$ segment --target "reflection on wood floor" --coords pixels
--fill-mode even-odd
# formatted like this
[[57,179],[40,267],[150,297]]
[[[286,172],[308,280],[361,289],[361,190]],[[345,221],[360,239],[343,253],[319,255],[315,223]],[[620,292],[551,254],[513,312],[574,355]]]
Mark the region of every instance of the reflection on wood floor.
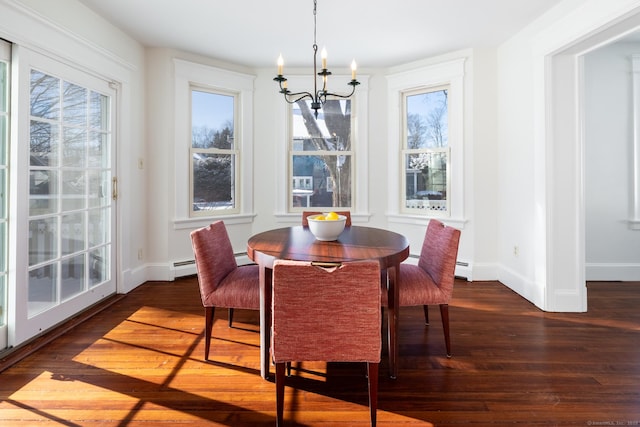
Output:
[[[450,310],[453,357],[447,360],[438,309],[431,312],[431,326],[424,327],[421,307],[402,308],[400,324],[400,360],[398,380],[389,380],[385,353],[380,371],[378,426],[403,426],[537,426],[640,425],[640,283],[588,283],[589,312],[571,314],[545,313],[497,282],[457,282]],[[62,425],[67,426],[250,426],[275,424],[275,385],[259,376],[258,312],[236,310],[233,328],[228,328],[225,309],[217,311],[210,362],[204,362],[203,314],[195,276],[171,282],[149,282],[0,373],[0,418],[2,426]],[[292,426],[366,426],[369,420],[366,382],[363,365],[307,363],[295,366],[286,390],[285,423]]]

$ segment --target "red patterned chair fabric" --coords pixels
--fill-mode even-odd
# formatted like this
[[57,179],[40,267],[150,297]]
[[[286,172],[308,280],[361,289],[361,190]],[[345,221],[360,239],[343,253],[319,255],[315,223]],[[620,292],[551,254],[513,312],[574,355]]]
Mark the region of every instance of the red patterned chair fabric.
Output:
[[220,307],[259,310],[259,269],[258,265],[237,266],[232,246],[225,226],[222,221],[216,221],[208,226],[191,232],[192,247],[194,251],[201,297],[205,312],[205,360],[208,360],[215,307]]
[[380,269],[377,261],[362,261],[346,263],[329,268],[321,267],[308,262],[277,260],[273,268],[272,321],[271,348],[273,360],[276,366],[277,424],[282,423],[283,409],[285,365],[293,361],[367,362],[368,369],[371,422],[375,426],[377,403],[378,367],[381,355],[381,322]]
[[[439,305],[443,323],[447,353],[447,357],[451,357],[451,350],[449,330],[448,304],[452,296],[455,278],[455,270],[460,234],[460,230],[446,226],[440,221],[432,219],[428,225],[422,247],[418,265],[403,263],[400,268],[400,273],[398,278],[399,292],[399,306],[416,306],[420,305],[424,306],[425,321],[428,325],[428,305]],[[383,306],[387,307],[387,294],[383,291],[382,302]]]

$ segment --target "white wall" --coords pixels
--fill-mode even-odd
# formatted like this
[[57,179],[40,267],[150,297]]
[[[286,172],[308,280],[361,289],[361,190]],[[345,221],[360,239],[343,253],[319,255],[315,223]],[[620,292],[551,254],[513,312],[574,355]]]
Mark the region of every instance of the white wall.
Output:
[[640,280],[640,230],[631,230],[627,221],[630,217],[633,175],[632,162],[633,136],[633,88],[631,55],[640,54],[640,43],[615,43],[588,53],[585,57],[585,145],[585,164],[586,172],[585,195],[586,255],[586,280]]

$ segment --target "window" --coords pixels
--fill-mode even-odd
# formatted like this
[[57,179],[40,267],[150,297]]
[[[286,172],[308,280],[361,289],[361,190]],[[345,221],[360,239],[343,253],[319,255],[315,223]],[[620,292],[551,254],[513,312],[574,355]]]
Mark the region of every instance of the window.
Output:
[[315,118],[308,99],[291,104],[292,123],[290,167],[291,175],[289,191],[290,211],[299,211],[309,207],[320,208],[349,208],[353,206],[352,139],[352,101],[348,99],[328,100],[319,112],[319,117]]
[[449,87],[446,86],[411,92],[403,94],[403,130],[403,140],[402,161],[404,180],[404,195],[403,212],[417,213],[428,211],[431,215],[448,214],[449,174],[448,100]]
[[462,57],[443,62],[438,62],[387,76],[388,86],[388,102],[389,132],[388,158],[398,160],[389,163],[388,214],[391,221],[414,223],[418,220],[427,220],[433,217],[446,217],[447,223],[462,228],[464,224],[464,163],[463,152],[465,65],[466,58]]
[[174,59],[175,79],[174,98],[175,154],[174,158],[175,180],[175,209],[173,222],[176,229],[191,229],[209,224],[211,216],[224,216],[226,224],[249,223],[253,218],[253,196],[252,191],[253,173],[253,83],[255,76],[235,72],[179,59]]
[[191,130],[191,184],[192,191],[191,216],[225,214],[238,211],[236,190],[238,153],[236,149],[234,125],[236,99],[234,95],[212,92],[199,89],[192,89],[191,94]]

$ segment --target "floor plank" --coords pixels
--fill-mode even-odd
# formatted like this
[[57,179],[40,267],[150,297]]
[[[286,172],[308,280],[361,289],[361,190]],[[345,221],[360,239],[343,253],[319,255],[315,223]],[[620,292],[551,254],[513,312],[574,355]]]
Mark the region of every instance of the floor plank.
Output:
[[[446,358],[442,328],[437,308],[432,309],[430,326],[424,327],[421,308],[402,308],[400,327],[400,369],[398,380],[389,379],[385,357],[380,372],[378,426],[557,426],[640,425],[640,283],[588,283],[588,313],[545,313],[497,282],[457,282],[450,310],[453,358]],[[85,321],[75,325],[46,346],[0,373],[0,425],[6,426],[58,425],[71,426],[240,426],[273,425],[275,421],[275,386],[260,377],[258,313],[236,310],[234,328],[227,328],[225,309],[217,312],[210,363],[203,360],[203,314],[195,277],[169,282],[149,282]],[[285,419],[290,426],[368,426],[367,391],[363,365],[306,363],[296,365],[286,388]]]

